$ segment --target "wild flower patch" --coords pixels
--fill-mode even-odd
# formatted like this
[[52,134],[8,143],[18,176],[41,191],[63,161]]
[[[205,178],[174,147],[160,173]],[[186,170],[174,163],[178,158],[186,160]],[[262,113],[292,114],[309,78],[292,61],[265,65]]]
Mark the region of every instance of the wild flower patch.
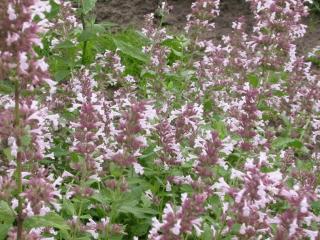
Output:
[[[308,15],[307,0],[247,0],[254,17],[253,27],[242,17],[230,24],[234,30],[219,41],[203,38],[203,32],[215,31],[215,19],[219,14],[220,0],[196,0],[192,5],[185,29],[180,33],[169,34],[152,12],[145,17],[145,24],[138,30],[130,29],[114,33],[105,25],[95,23],[93,12],[96,0],[76,1],[76,5],[67,1],[15,0],[3,0],[0,6],[0,239],[34,240],[39,239],[98,239],[201,240],[224,239],[320,239],[320,86],[319,77],[308,58],[297,53],[296,41],[305,34],[307,27],[301,20]],[[164,3],[159,6],[160,18],[170,13],[171,7]],[[309,56],[316,60],[316,50]]]

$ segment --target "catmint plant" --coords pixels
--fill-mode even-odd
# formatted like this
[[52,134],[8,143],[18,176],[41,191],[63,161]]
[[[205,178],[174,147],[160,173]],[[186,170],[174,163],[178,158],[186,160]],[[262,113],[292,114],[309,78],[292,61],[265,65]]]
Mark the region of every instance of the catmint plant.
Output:
[[[47,64],[44,59],[38,57],[33,47],[43,48],[39,35],[47,30],[48,23],[45,18],[45,13],[51,10],[47,1],[5,1],[1,3],[0,20],[1,25],[0,29],[1,33],[0,40],[1,44],[0,51],[1,64],[0,69],[3,84],[9,86],[8,95],[1,95],[1,103],[0,113],[2,121],[0,128],[2,144],[8,145],[7,162],[4,162],[4,171],[8,177],[15,179],[14,189],[7,189],[11,192],[12,208],[17,210],[16,225],[11,232],[12,239],[25,239],[37,233],[31,232],[27,233],[23,229],[23,223],[26,217],[38,214],[44,214],[49,211],[48,203],[60,208],[55,199],[59,197],[59,192],[52,176],[47,180],[49,174],[45,171],[41,174],[37,169],[40,165],[36,162],[46,157],[52,158],[54,156],[46,154],[52,142],[51,131],[51,126],[58,127],[58,116],[50,114],[47,107],[33,96],[23,96],[27,92],[34,92],[41,89],[48,94],[53,94],[55,90],[55,84],[49,77]],[[47,85],[51,88],[49,92],[43,84]],[[37,190],[32,188],[38,183]],[[35,22],[35,18],[40,19]]]
[[307,0],[246,0],[252,14],[250,19],[238,15],[230,24],[230,32],[220,37],[208,38],[206,34],[214,34],[215,20],[220,14],[220,1],[197,0],[193,3],[184,28],[177,34],[164,26],[165,16],[171,14],[171,7],[164,1],[157,10],[161,18],[159,24],[156,13],[147,14],[141,31],[113,31],[112,24],[96,23],[93,17],[96,0],[70,2],[57,0],[49,2],[38,0],[3,0],[0,4],[0,239],[131,239],[138,240],[223,239],[307,239],[316,240],[320,238],[320,183],[318,173],[320,169],[320,92],[319,75],[307,58],[301,55],[297,41],[308,31],[303,19],[308,16]]

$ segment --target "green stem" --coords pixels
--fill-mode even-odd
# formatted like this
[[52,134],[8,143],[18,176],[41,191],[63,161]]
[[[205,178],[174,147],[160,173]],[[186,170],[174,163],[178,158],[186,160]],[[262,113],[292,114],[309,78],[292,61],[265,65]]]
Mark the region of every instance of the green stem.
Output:
[[16,162],[17,165],[16,170],[17,177],[16,180],[18,193],[17,194],[18,201],[17,226],[17,240],[22,240],[23,221],[22,210],[22,201],[21,194],[23,189],[22,188],[22,158],[21,153],[19,149],[21,145],[21,142],[19,134],[20,134],[20,110],[19,106],[20,98],[20,85],[18,80],[16,80],[15,83],[15,117],[14,126],[18,133],[16,137],[16,139],[18,150]]
[[[87,27],[85,18],[85,14],[83,12],[83,0],[81,0],[81,9],[82,9],[80,17],[81,22],[83,30],[84,31],[85,31]],[[82,64],[84,65],[86,61],[87,49],[88,41],[84,41],[83,43],[82,56]]]

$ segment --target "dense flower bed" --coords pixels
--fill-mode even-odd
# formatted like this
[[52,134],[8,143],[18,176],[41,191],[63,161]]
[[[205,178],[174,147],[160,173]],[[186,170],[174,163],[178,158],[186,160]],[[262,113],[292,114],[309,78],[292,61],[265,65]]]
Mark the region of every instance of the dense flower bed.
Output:
[[296,40],[305,34],[307,26],[302,23],[302,18],[308,15],[307,0],[247,0],[254,16],[254,26],[249,26],[243,17],[232,23],[233,32],[217,41],[203,38],[216,29],[214,21],[219,14],[219,0],[195,0],[183,33],[170,35],[162,25],[163,20],[170,12],[171,8],[164,1],[157,10],[158,22],[152,13],[145,17],[145,23],[140,31],[128,29],[113,34],[106,24],[95,24],[93,12],[95,0],[78,0],[76,10],[70,2],[57,0],[1,0],[0,6],[0,239],[18,240],[57,239],[147,239],[152,240],[273,239],[277,240],[320,239],[320,76],[312,73],[311,64],[306,57],[297,54]]

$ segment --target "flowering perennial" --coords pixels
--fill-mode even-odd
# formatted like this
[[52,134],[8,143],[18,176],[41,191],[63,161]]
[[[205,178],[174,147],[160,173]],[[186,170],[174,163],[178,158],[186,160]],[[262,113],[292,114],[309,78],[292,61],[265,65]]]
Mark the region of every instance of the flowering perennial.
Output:
[[307,0],[246,0],[252,14],[252,20],[239,16],[231,25],[232,31],[218,39],[205,37],[215,29],[215,20],[220,14],[220,1],[194,0],[184,28],[179,34],[170,34],[163,21],[172,10],[165,2],[161,4],[157,14],[147,14],[141,31],[107,31],[109,25],[95,23],[93,16],[94,1],[78,1],[76,5],[68,1],[16,0],[2,0],[0,4],[0,239],[129,239],[140,240],[221,239],[305,239],[320,240],[320,148],[320,92],[319,71],[299,51],[297,42],[308,31],[302,20],[308,16]]

